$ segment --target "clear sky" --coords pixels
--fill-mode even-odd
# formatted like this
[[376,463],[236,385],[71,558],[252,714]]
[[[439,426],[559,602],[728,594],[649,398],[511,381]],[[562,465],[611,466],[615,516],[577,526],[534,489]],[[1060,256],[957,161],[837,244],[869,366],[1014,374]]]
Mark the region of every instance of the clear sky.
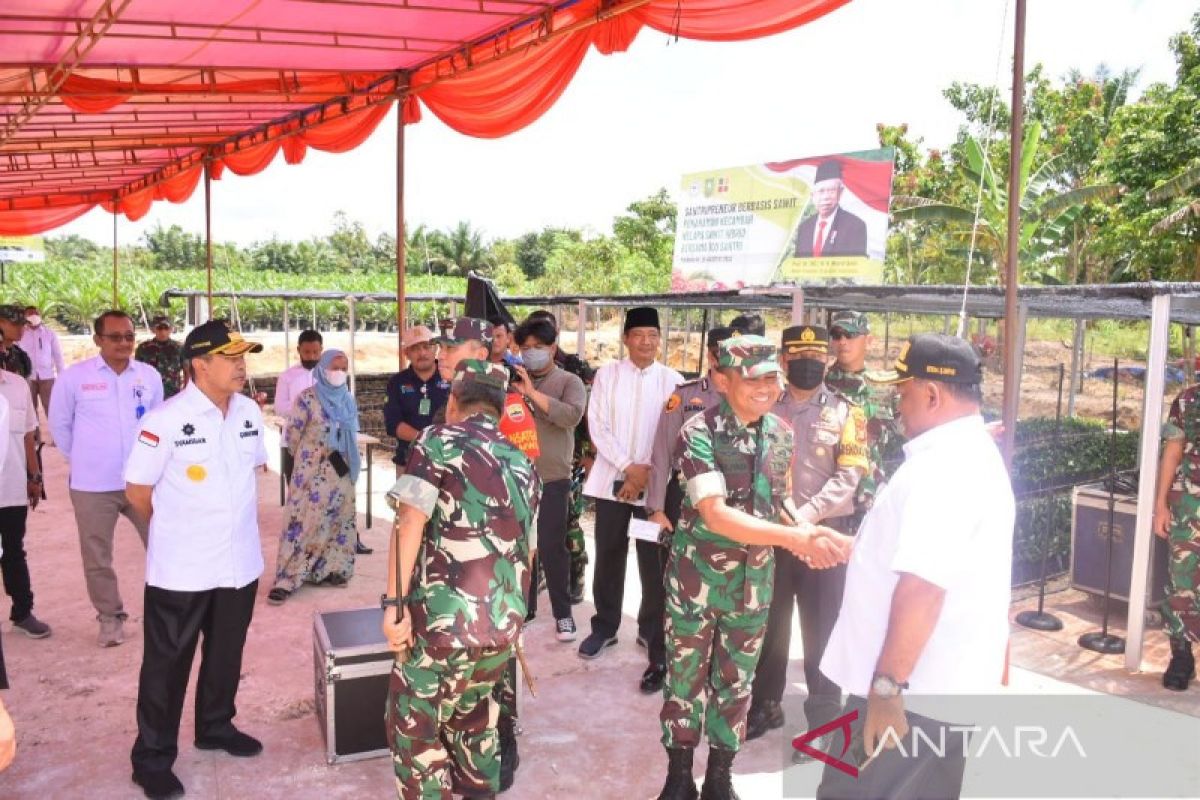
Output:
[[[644,30],[629,52],[606,57],[592,52],[559,102],[535,124],[500,140],[473,139],[448,129],[426,110],[423,121],[407,128],[406,204],[409,224],[445,228],[467,219],[489,238],[510,237],[547,226],[566,226],[608,233],[613,218],[632,201],[666,186],[674,193],[683,172],[877,147],[876,123],[904,123],[929,146],[943,147],[952,140],[960,119],[940,94],[954,79],[993,84],[1000,55],[1000,87],[1010,92],[1013,0],[858,0],[815,22],[780,36],[740,43],[698,43]],[[364,223],[372,237],[395,226],[395,122],[393,114],[357,151],[334,156],[311,150],[302,165],[287,166],[281,156],[263,174],[242,178],[229,173],[213,184],[213,239],[247,244],[274,236],[298,241],[329,230],[338,209]],[[1026,64],[1043,63],[1054,78],[1074,67],[1090,73],[1102,63],[1114,72],[1130,67],[1142,71],[1138,87],[1174,79],[1169,37],[1188,28],[1197,0],[1029,0]],[[199,189],[187,204],[158,203],[138,224],[120,218],[119,237],[128,244],[159,223],[203,233],[203,192]],[[112,241],[112,216],[96,210],[52,234],[77,233],[106,244]]]

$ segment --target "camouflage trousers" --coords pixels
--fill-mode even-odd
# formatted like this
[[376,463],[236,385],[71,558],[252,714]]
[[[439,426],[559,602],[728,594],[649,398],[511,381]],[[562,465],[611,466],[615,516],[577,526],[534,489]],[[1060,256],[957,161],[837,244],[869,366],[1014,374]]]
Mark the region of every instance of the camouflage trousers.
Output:
[[569,587],[572,595],[581,595],[584,590],[586,567],[589,562],[581,522],[586,503],[583,493],[583,481],[573,481],[568,502],[567,545],[570,558],[570,572]]
[[500,677],[496,680],[493,692],[493,698],[497,704],[500,716],[514,718],[518,716],[516,687],[517,681],[517,660],[514,652],[510,653],[510,657]]
[[492,696],[493,689],[511,655],[511,647],[459,649],[429,647],[418,640],[404,661],[396,661],[391,674],[386,719],[399,800],[449,800],[453,793],[482,793],[498,789],[499,771],[496,725],[499,709]]
[[1200,641],[1200,497],[1183,494],[1175,511],[1172,526],[1169,533],[1169,581],[1166,598],[1163,603],[1163,611],[1166,633],[1173,638],[1186,638],[1193,642]]
[[767,608],[751,612],[688,608],[679,602],[672,583],[668,582],[666,631],[667,675],[664,687],[664,702],[660,715],[663,733],[662,742],[668,748],[698,746],[704,729],[710,745],[736,751],[744,739],[752,683],[760,653],[768,615]]

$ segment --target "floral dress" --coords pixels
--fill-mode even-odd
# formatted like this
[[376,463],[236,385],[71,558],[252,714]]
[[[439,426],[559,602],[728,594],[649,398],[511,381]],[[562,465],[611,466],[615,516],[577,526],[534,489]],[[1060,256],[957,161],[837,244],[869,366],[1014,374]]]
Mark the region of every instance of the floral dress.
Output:
[[274,587],[294,591],[302,582],[319,583],[334,575],[349,580],[353,573],[357,538],[355,503],[355,488],[348,475],[340,478],[328,459],[329,449],[326,443],[330,428],[329,419],[312,388],[303,391],[298,397],[284,432],[286,443],[295,460],[290,486],[286,520],[280,541]]

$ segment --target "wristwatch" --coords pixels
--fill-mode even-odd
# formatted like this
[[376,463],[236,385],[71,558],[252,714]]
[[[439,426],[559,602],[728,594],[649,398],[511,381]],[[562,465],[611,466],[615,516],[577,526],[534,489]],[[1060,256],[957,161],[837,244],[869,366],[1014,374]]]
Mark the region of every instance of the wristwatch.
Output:
[[902,683],[898,682],[890,676],[876,672],[872,680],[870,690],[872,694],[885,699],[891,699],[899,696],[903,690],[907,690],[910,685],[906,682]]

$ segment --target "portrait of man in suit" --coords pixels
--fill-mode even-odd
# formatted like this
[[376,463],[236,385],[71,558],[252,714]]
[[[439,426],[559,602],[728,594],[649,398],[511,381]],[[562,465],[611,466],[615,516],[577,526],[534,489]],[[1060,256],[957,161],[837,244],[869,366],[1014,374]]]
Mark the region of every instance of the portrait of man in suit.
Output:
[[843,190],[842,166],[839,161],[831,160],[823,162],[818,166],[813,187],[813,199],[817,213],[804,219],[798,227],[795,242],[795,258],[816,258],[826,256],[865,256],[867,252],[867,233],[865,221],[839,206]]

